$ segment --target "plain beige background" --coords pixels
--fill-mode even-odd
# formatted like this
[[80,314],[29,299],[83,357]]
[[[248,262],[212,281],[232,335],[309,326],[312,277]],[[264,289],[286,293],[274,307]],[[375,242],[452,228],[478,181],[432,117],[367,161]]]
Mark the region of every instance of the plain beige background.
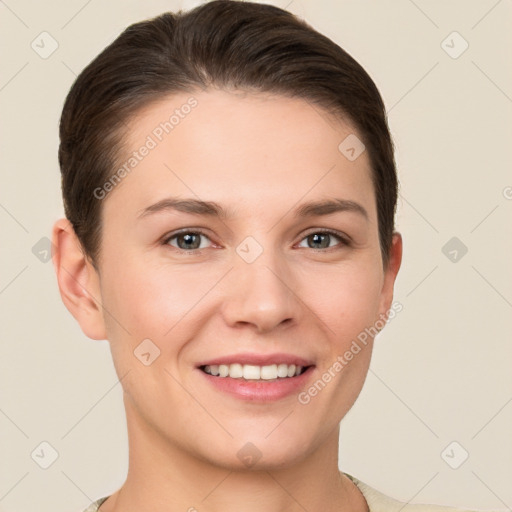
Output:
[[[396,224],[404,239],[404,259],[394,295],[404,309],[379,335],[365,389],[341,427],[340,467],[389,495],[405,501],[439,503],[484,510],[506,511],[512,509],[512,324],[512,157],[510,149],[512,141],[512,5],[510,0],[433,0],[275,0],[274,4],[298,14],[353,55],[372,76],[384,98],[395,143],[401,190]],[[123,482],[127,466],[127,444],[121,387],[114,372],[107,341],[89,341],[61,302],[51,261],[44,262],[44,237],[51,237],[51,224],[63,214],[58,163],[58,122],[64,99],[76,75],[130,23],[195,3],[174,1],[83,0],[34,2],[7,0],[0,2],[0,21],[3,57],[0,86],[2,164],[1,168],[0,217],[2,229],[0,289],[2,337],[0,380],[0,511],[81,512],[91,501],[115,491]],[[42,37],[48,52],[54,39],[59,47],[44,59]],[[53,449],[59,456],[46,470],[40,466],[52,461]]]

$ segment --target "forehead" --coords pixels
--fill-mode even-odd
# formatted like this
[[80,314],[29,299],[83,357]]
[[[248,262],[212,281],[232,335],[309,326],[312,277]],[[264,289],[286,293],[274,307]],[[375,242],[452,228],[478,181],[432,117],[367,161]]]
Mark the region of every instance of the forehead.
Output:
[[260,209],[263,200],[291,204],[305,197],[347,194],[365,203],[372,211],[373,191],[369,158],[364,150],[356,159],[349,159],[345,152],[346,141],[353,143],[358,134],[349,123],[329,115],[319,107],[301,99],[258,93],[213,90],[170,95],[148,104],[130,119],[118,167],[124,165],[129,171],[113,191],[112,198],[116,203],[128,194],[134,207],[140,208],[163,197],[166,192],[173,195],[195,196],[220,202],[247,201]]

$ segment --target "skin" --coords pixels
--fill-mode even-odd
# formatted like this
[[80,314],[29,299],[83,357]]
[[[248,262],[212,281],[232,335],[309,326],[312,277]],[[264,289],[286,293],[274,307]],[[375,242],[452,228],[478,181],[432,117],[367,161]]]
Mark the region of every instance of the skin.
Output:
[[[100,507],[105,512],[188,510],[194,507],[202,512],[244,512],[363,511],[369,509],[360,491],[338,468],[339,423],[352,406],[364,384],[370,361],[373,339],[306,406],[298,402],[297,393],[273,402],[246,402],[219,391],[209,384],[195,364],[223,355],[245,352],[262,353],[287,352],[313,360],[315,364],[306,388],[318,379],[367,327],[371,326],[391,308],[394,282],[401,263],[402,243],[400,234],[395,232],[388,265],[384,270],[379,243],[376,205],[367,152],[350,162],[337,148],[341,141],[355,129],[302,100],[262,94],[210,90],[193,93],[199,104],[103,200],[103,234],[98,272],[84,256],[68,220],[60,218],[53,227],[54,261],[62,300],[90,339],[109,339],[115,367],[123,387],[129,439],[129,469],[125,484]],[[125,139],[127,156],[142,145],[150,133],[193,94],[179,93],[149,105],[137,114]],[[232,214],[223,219],[171,210],[138,218],[139,212],[167,196],[216,201]],[[343,198],[361,204],[369,218],[351,210],[299,220],[292,211],[305,201]],[[202,228],[201,248],[192,255],[182,239],[164,239],[180,228]],[[133,354],[137,346],[148,337],[160,349],[160,355],[147,367]],[[248,264],[235,250],[250,235],[264,250],[254,262]],[[256,446],[262,457],[249,468],[236,453],[249,442]],[[327,229],[337,230],[351,240],[346,244],[334,236],[318,246],[310,235]]]

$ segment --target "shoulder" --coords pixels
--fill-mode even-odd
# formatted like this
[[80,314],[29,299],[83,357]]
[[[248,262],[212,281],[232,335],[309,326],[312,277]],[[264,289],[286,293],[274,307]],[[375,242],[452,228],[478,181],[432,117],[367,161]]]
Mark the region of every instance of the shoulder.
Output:
[[98,510],[101,504],[106,501],[109,496],[106,496],[95,501],[88,506],[83,512],[98,512]]
[[399,501],[387,496],[354,477],[344,472],[347,477],[351,479],[362,493],[368,504],[369,512],[403,512],[471,512],[465,509],[438,505],[418,504],[410,504]]

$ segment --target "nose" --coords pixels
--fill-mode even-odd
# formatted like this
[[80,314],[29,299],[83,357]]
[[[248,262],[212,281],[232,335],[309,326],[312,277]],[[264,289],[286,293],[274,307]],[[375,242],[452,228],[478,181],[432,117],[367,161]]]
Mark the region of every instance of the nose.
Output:
[[277,256],[266,250],[251,264],[236,255],[234,267],[229,274],[229,282],[225,283],[224,294],[222,302],[222,313],[225,321],[230,327],[239,328],[243,326],[251,326],[253,330],[260,334],[272,331],[281,326],[296,324],[300,319],[302,304],[294,285],[292,274],[284,261],[278,261]]

